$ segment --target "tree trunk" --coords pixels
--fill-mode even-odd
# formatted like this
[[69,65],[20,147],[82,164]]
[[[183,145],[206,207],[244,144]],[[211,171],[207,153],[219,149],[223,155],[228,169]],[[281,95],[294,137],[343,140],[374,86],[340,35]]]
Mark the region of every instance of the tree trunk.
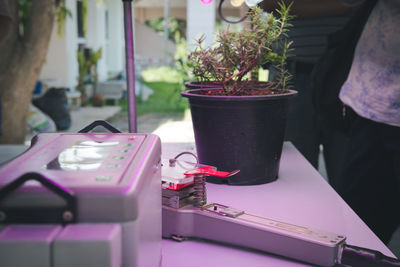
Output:
[[0,95],[2,107],[2,134],[0,137],[0,143],[5,143],[12,144],[23,143],[25,139],[27,124],[26,122],[33,89],[38,79],[43,64],[45,59],[55,18],[56,4],[57,0],[31,0],[32,4],[28,20],[24,29],[24,34],[21,38],[19,34],[18,5],[18,1],[14,0],[9,0],[10,9],[13,15],[13,20],[12,27],[7,36],[0,43]]

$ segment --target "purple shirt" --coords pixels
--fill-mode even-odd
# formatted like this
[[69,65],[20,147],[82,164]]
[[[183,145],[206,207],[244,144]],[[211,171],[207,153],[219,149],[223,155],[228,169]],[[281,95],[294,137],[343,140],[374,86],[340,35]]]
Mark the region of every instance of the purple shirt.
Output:
[[371,13],[356,48],[353,63],[348,77],[340,92],[340,99],[362,117],[378,122],[400,127],[400,0],[380,0]]

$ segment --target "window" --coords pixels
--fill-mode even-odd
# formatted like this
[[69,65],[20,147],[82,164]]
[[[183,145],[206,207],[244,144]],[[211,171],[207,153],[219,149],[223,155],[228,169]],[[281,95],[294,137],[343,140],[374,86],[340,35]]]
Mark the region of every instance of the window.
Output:
[[83,2],[79,0],[78,2],[77,0],[77,30],[78,36],[79,38],[83,38],[85,37],[84,26],[84,21],[83,6]]
[[109,13],[107,9],[105,12],[105,36],[106,40],[109,40]]

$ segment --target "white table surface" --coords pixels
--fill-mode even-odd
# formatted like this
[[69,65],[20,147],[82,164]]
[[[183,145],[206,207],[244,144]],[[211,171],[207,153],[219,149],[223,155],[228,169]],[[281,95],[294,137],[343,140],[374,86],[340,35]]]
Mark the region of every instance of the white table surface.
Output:
[[[207,184],[207,193],[209,202],[215,202],[243,210],[248,213],[302,226],[306,226],[347,236],[347,243],[354,245],[378,250],[389,256],[394,256],[391,252],[350,208],[320,175],[290,143],[285,143],[280,166],[279,179],[273,183],[253,186],[235,186]],[[228,266],[233,267],[283,266],[287,267],[308,265],[265,253],[203,241],[189,241],[179,242],[163,239],[162,244],[162,267],[170,267],[198,267]],[[181,151],[195,151],[194,144],[190,143],[163,143],[163,157],[173,157]],[[0,162],[10,158],[24,151],[26,147],[20,146],[1,146],[0,155]]]
[[[278,180],[268,184],[252,186],[236,186],[207,184],[207,190],[208,202],[215,202],[245,211],[250,214],[258,215],[269,218],[301,226],[306,226],[347,236],[348,244],[374,249],[393,257],[392,253],[341,198],[332,188],[295,148],[291,143],[285,143],[282,155]],[[247,266],[251,267],[264,266],[310,266],[308,265],[265,253],[228,246],[205,241],[188,241],[180,242],[164,239],[162,243],[162,267],[198,266],[205,267],[219,266],[242,267]],[[180,144],[168,143],[163,145],[163,157],[172,157],[183,151],[194,151],[194,144]]]

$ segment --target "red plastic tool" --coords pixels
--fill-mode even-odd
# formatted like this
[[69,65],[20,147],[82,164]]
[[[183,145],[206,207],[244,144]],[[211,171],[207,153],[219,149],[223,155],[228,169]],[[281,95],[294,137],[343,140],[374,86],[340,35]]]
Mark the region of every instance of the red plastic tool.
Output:
[[220,177],[224,178],[229,177],[240,172],[240,170],[236,170],[231,172],[219,171],[218,171],[212,168],[214,167],[209,166],[206,166],[198,168],[185,172],[184,174],[187,175],[206,175]]

